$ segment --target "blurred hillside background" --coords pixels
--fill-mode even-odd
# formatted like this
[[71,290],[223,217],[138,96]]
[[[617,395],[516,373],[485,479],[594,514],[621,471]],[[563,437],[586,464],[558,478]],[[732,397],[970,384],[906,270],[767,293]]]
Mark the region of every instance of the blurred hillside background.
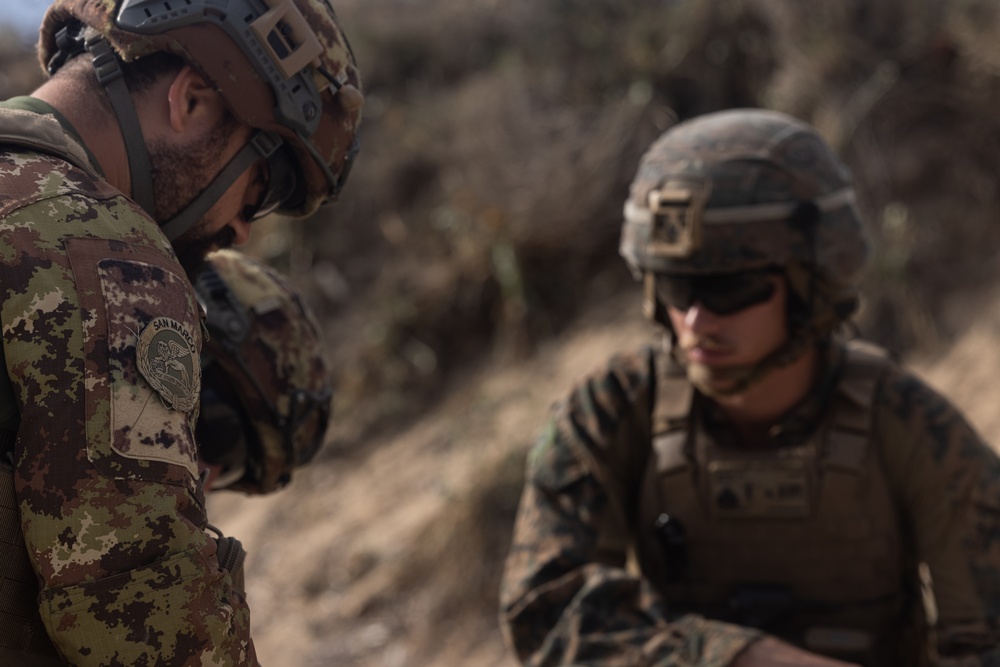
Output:
[[[639,157],[650,141],[679,119],[726,107],[759,106],[783,110],[816,124],[853,169],[874,252],[858,326],[862,334],[900,353],[959,404],[992,442],[1000,441],[995,375],[1000,368],[1000,297],[997,293],[1000,71],[998,4],[992,0],[824,0],[588,0],[334,0],[366,78],[364,147],[341,203],[306,222],[261,221],[248,251],[289,273],[322,318],[336,375],[335,423],[318,461],[272,498],[250,499],[223,494],[212,499],[214,522],[249,546],[248,583],[260,659],[270,665],[509,665],[496,623],[497,585],[521,482],[523,458],[550,405],[613,350],[647,340],[653,331],[639,316],[638,288],[616,254],[621,207]],[[21,33],[6,31],[0,44],[0,95],[27,93],[41,78]]]

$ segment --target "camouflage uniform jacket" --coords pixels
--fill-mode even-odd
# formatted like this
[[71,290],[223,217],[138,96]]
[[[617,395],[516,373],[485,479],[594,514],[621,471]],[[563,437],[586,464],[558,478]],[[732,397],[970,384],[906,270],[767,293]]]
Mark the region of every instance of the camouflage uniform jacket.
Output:
[[163,234],[143,212],[99,175],[82,145],[53,116],[0,107],[0,243],[2,282],[2,348],[6,372],[0,383],[17,406],[3,415],[9,428],[19,423],[13,455],[15,490],[24,542],[40,585],[38,604],[44,627],[63,660],[72,665],[256,665],[246,602],[216,558],[217,542],[207,535],[204,496],[198,476],[194,431],[199,386],[200,314],[194,293]]
[[[665,587],[635,564],[637,499],[651,455],[652,421],[659,372],[672,361],[662,348],[647,347],[635,353],[615,356],[604,370],[587,378],[558,406],[528,458],[527,475],[501,589],[501,617],[506,640],[524,665],[721,667],[728,664],[762,632],[676,608]],[[928,564],[935,586],[939,619],[935,630],[941,665],[1000,665],[1000,650],[993,644],[1000,611],[1000,461],[950,404],[909,373],[887,360],[872,397],[871,443],[880,458],[904,539],[904,553]],[[825,418],[823,397],[816,395],[788,414],[775,433],[794,433],[812,409],[815,422]],[[844,348],[832,346],[820,387],[834,385]]]

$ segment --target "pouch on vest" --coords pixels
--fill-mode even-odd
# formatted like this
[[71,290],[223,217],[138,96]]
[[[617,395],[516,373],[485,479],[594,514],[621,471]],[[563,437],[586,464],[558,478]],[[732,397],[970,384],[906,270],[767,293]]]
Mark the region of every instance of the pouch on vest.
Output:
[[[741,624],[760,626],[801,646],[811,643],[816,650],[871,665],[889,637],[898,637],[904,610],[902,538],[889,486],[871,441],[874,400],[881,376],[889,367],[885,352],[863,343],[847,343],[841,373],[817,431],[801,444],[764,452],[722,447],[695,421],[694,392],[686,378],[660,358],[650,458],[640,494],[640,529],[636,544],[643,572],[661,590],[674,613],[688,611]],[[663,551],[660,527],[665,514],[683,536],[684,554]]]

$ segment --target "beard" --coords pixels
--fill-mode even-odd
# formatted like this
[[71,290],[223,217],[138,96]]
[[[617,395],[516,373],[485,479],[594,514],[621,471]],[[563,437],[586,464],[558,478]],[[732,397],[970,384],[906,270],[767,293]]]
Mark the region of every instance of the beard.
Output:
[[[154,199],[155,219],[161,225],[170,220],[187,207],[212,181],[224,165],[219,165],[219,156],[223,154],[238,126],[234,118],[230,117],[215,128],[206,140],[194,141],[182,147],[164,142],[152,142],[149,147]],[[213,220],[203,216],[189,229],[171,243],[178,260],[190,280],[194,280],[202,266],[206,255],[212,250],[227,248],[233,244],[236,232],[228,225],[215,232],[206,231],[212,226]]]
[[214,234],[204,234],[197,225],[172,243],[177,258],[189,279],[193,282],[204,265],[206,256],[209,252],[232,247],[236,232],[230,227],[226,226]]

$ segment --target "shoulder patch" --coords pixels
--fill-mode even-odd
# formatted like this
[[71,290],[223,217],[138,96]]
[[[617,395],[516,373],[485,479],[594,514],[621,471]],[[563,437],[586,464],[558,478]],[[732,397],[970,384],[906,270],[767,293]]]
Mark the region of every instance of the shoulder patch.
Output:
[[136,359],[138,370],[152,387],[156,390],[167,407],[185,413],[194,409],[198,396],[201,371],[198,361],[198,350],[194,337],[179,321],[166,317],[157,317],[150,322],[139,335],[136,347]]

